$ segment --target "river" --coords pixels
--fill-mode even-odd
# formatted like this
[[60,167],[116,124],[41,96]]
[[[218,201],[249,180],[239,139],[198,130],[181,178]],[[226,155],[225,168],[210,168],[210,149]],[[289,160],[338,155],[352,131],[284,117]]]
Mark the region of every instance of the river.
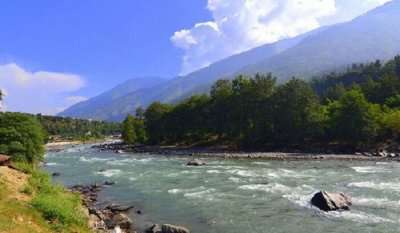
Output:
[[[125,204],[132,204],[143,211],[142,221],[176,224],[186,226],[195,233],[308,233],[319,232],[342,233],[396,233],[400,232],[400,163],[392,162],[302,161],[225,160],[206,158],[207,166],[199,167],[190,167],[184,166],[189,159],[181,157],[134,154],[117,154],[109,152],[99,152],[87,145],[67,149],[57,153],[50,152],[46,155],[47,169],[51,172],[60,172],[62,175],[53,179],[67,186],[78,184],[88,184],[107,180],[116,181],[115,185],[102,190],[100,199]],[[352,211],[324,213],[310,206],[309,202],[314,192],[324,190],[335,192],[343,192],[353,197]]]

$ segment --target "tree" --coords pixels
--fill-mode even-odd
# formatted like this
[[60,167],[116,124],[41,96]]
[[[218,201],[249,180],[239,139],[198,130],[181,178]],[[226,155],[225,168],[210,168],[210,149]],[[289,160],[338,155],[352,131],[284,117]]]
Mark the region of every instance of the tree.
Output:
[[44,137],[43,130],[39,122],[33,117],[25,114],[15,113],[0,113],[0,153],[5,154],[12,156],[14,160],[19,160],[24,161],[35,164],[43,159],[44,149]]
[[0,113],[3,109],[3,101],[4,95],[1,89],[0,90]]
[[135,144],[137,140],[137,136],[135,130],[135,119],[132,115],[128,115],[124,121],[123,120],[122,129],[122,138],[125,144]]
[[347,144],[356,147],[365,144],[369,142],[373,142],[378,133],[379,128],[380,106],[369,103],[360,89],[353,89],[349,91],[337,101],[332,103],[328,106],[329,118],[329,129],[332,139],[336,140],[344,144]]
[[321,109],[319,103],[318,98],[309,84],[302,80],[293,78],[287,83],[279,87],[273,97],[273,112],[274,118],[273,122],[274,126],[274,142],[281,144],[299,144],[304,142],[305,140],[315,138],[321,134],[322,127],[321,120],[322,122]]
[[145,126],[148,138],[150,143],[154,144],[161,143],[166,139],[166,133],[167,135],[166,128],[166,115],[170,112],[171,112],[173,108],[174,107],[168,104],[163,104],[159,102],[154,102],[156,103],[151,104],[146,110],[144,114],[145,118]]
[[392,137],[396,139],[398,139],[400,136],[400,110],[394,110],[384,114],[383,120],[383,127],[390,135]]

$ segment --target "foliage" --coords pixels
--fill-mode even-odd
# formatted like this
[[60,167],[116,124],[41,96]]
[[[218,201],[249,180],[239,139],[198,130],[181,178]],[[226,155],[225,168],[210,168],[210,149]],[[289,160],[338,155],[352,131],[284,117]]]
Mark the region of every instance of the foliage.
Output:
[[383,126],[385,130],[387,130],[390,135],[396,139],[397,138],[400,136],[400,110],[394,110],[385,114],[382,121],[383,121]]
[[362,92],[356,88],[345,93],[338,101],[332,103],[328,106],[329,116],[329,131],[333,139],[356,146],[357,144],[370,143],[377,137],[379,128],[379,118],[381,115],[381,111],[379,106],[368,102]]
[[120,134],[121,128],[120,123],[88,120],[82,119],[76,119],[67,117],[49,116],[44,116],[39,114],[35,117],[38,119],[48,135],[53,136],[58,136],[63,139],[80,140],[86,141],[87,140],[101,138],[108,135]]
[[73,194],[65,191],[63,187],[52,185],[49,175],[46,173],[35,170],[31,175],[29,181],[29,185],[35,194],[35,197],[32,199],[31,204],[36,210],[38,210],[47,221],[51,222],[54,229],[60,231],[72,225],[82,226],[86,226],[86,218],[82,210],[80,197],[76,194]]
[[167,126],[165,123],[165,117],[172,109],[174,107],[168,104],[163,104],[159,102],[154,102],[156,103],[151,104],[146,110],[144,114],[146,131],[149,138],[149,143],[155,144],[160,143],[167,139],[165,135]]
[[143,119],[138,118],[131,116],[133,115],[128,115],[122,124],[122,137],[123,141],[127,144],[131,144],[132,145],[138,143],[145,143],[147,139],[146,134],[144,123]]
[[143,116],[149,143],[156,144],[184,143],[189,144],[212,140],[222,141],[235,145],[248,148],[263,147],[301,147],[315,145],[342,145],[353,149],[378,144],[399,135],[400,81],[400,57],[396,57],[384,65],[379,61],[368,64],[354,64],[345,73],[332,73],[309,82],[294,78],[283,84],[277,86],[276,79],[270,74],[265,75],[257,74],[251,77],[240,75],[232,80],[219,80],[211,88],[209,95],[196,95],[174,105],[163,104],[158,102],[152,104],[145,111]]
[[14,160],[26,161],[30,163],[35,163],[42,160],[44,152],[44,134],[40,124],[35,118],[24,114],[16,113],[0,113],[0,153],[6,154],[12,156]]

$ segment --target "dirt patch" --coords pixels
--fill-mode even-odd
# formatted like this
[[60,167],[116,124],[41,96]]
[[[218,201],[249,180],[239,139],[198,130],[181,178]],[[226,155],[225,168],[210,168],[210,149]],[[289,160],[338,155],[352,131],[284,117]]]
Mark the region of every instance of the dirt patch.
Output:
[[25,188],[28,181],[29,176],[16,170],[4,166],[0,166],[0,180],[7,186],[10,193],[8,196],[10,199],[14,199],[20,201],[28,201],[32,198],[28,195],[21,192]]

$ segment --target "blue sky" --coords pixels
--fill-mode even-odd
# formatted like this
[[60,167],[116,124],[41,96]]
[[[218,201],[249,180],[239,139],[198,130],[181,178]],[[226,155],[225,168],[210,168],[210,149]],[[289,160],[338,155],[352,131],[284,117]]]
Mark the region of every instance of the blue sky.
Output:
[[19,0],[1,2],[0,17],[2,24],[0,32],[0,87],[7,94],[5,104],[6,110],[53,114],[72,104],[97,94],[131,78],[143,76],[173,77],[179,74],[185,74],[230,55],[264,44],[300,34],[323,25],[349,20],[366,11],[382,4],[390,0],[114,0],[37,0],[33,1]]

